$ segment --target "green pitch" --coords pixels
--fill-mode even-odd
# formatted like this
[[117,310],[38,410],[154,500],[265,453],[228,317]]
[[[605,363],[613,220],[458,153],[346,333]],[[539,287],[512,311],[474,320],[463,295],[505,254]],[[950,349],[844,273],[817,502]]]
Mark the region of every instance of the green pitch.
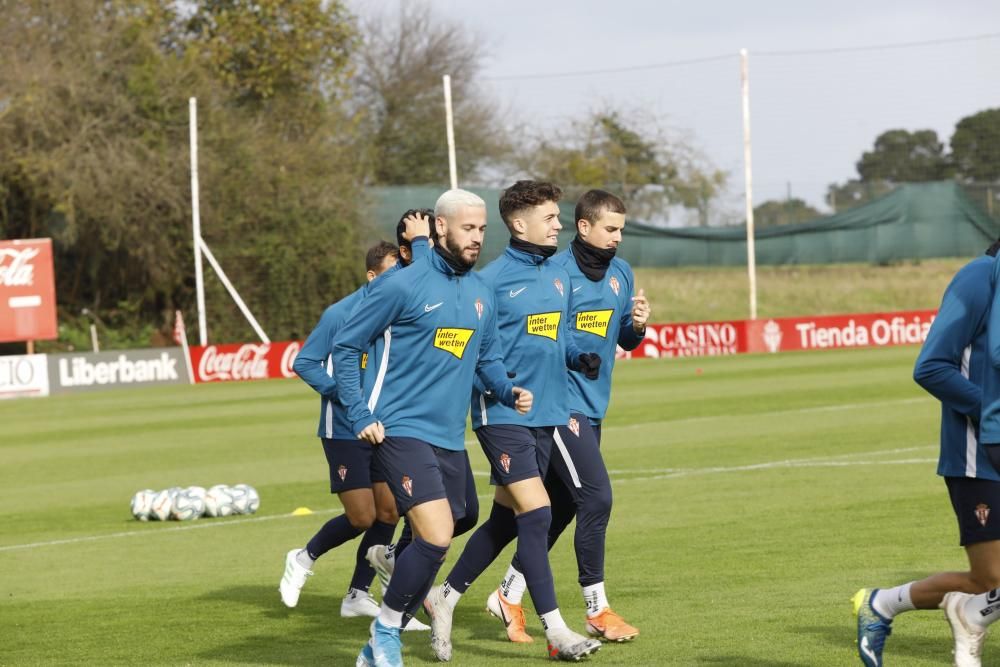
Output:
[[[607,645],[590,662],[605,665],[855,665],[854,630],[849,598],[860,585],[890,585],[965,564],[943,482],[935,477],[938,407],[909,378],[917,348],[621,363],[603,447],[615,487],[615,507],[609,531],[608,588],[613,607],[643,632],[633,644]],[[319,401],[298,380],[269,382],[126,391],[0,403],[0,664],[209,664],[352,665],[369,623],[338,617],[356,546],[345,546],[321,558],[294,611],[281,605],[277,590],[286,550],[303,544],[339,507],[327,490],[327,469],[315,432]],[[543,664],[545,641],[536,617],[528,613],[533,646],[503,642],[500,624],[484,612],[484,600],[507,566],[510,550],[468,592],[456,614],[454,665]],[[128,500],[138,489],[244,482],[257,486],[263,501],[257,516],[141,524],[129,515]],[[950,663],[950,633],[940,612],[913,612],[899,618],[887,645],[886,661],[913,666]],[[576,630],[584,628],[570,532],[553,551],[552,561],[562,612]],[[432,664],[426,633],[407,633],[404,656],[409,664]],[[489,509],[487,478],[479,474],[483,516]],[[310,506],[317,514],[294,518],[288,515],[296,506]],[[476,444],[470,448],[477,472],[487,470]],[[987,646],[985,664],[995,664],[1000,650]],[[465,538],[452,547],[452,562]]]

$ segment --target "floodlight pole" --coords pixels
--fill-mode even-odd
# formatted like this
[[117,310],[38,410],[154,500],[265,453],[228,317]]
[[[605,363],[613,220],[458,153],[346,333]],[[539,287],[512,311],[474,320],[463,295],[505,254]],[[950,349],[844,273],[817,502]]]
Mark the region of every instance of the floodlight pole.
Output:
[[453,114],[451,90],[451,80],[450,75],[443,75],[443,82],[446,118],[446,128],[448,151],[449,164],[450,186],[453,190],[457,188],[457,174],[454,131]]
[[757,320],[757,303],[754,224],[752,190],[751,140],[749,94],[748,52],[745,48],[740,50],[740,69],[743,133],[743,143],[747,244],[747,259],[749,282],[750,320]]
[[190,97],[189,102],[189,119],[192,207],[193,243],[195,269],[199,338],[201,346],[207,346],[207,328],[204,285],[202,266],[200,215],[197,149],[197,105],[195,97]]

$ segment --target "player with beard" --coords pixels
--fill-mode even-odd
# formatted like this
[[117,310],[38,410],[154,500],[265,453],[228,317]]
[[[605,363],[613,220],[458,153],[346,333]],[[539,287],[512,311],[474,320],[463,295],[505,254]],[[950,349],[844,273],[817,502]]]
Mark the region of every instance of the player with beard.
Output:
[[[375,461],[396,499],[398,510],[409,518],[415,537],[398,560],[371,637],[358,656],[358,665],[402,665],[400,630],[404,617],[420,605],[448,551],[456,523],[465,513],[465,488],[469,463],[464,444],[467,404],[453,398],[471,393],[474,375],[507,406],[523,414],[531,410],[532,392],[514,386],[508,378],[496,332],[496,305],[491,291],[472,269],[479,255],[486,227],[485,203],[477,196],[461,189],[444,192],[435,206],[435,222],[441,242],[428,257],[374,285],[363,306],[352,313],[334,343],[334,367],[339,399],[345,406],[355,434],[375,447]],[[358,368],[362,353],[385,331],[385,361],[366,402]]]
[[452,658],[451,631],[453,612],[461,596],[512,540],[517,539],[517,557],[524,566],[526,584],[547,634],[549,656],[575,661],[600,649],[600,643],[571,631],[559,612],[546,542],[553,513],[542,481],[548,466],[556,426],[566,423],[569,413],[567,367],[584,372],[588,378],[597,379],[600,357],[583,351],[574,344],[567,327],[570,279],[564,267],[549,261],[558,246],[560,189],[547,182],[519,181],[504,191],[499,201],[500,213],[511,234],[508,250],[479,273],[494,291],[498,306],[497,318],[505,362],[517,375],[517,381],[537,396],[531,415],[517,414],[479,387],[473,394],[471,423],[491,466],[491,480],[497,487],[489,518],[475,531],[443,585],[432,589],[426,601],[431,617],[431,643],[437,657],[444,662]]
[[[575,211],[577,234],[569,249],[554,256],[552,261],[566,268],[571,282],[569,321],[575,341],[582,348],[596,350],[601,357],[600,374],[596,381],[587,380],[578,373],[569,372],[570,414],[568,421],[557,427],[554,449],[545,485],[552,502],[553,521],[549,533],[549,549],[573,519],[577,519],[574,542],[580,586],[587,609],[586,628],[591,635],[607,641],[628,641],[640,633],[610,608],[605,589],[605,539],[612,506],[612,487],[600,449],[601,427],[610,399],[612,374],[618,345],[627,350],[635,349],[643,339],[651,308],[642,290],[633,296],[634,275],[629,264],[615,255],[622,238],[626,209],[621,199],[603,190],[590,190],[579,198]],[[522,567],[516,555],[499,588],[488,597],[487,609],[504,623],[510,641],[530,642],[521,603],[526,586]]]

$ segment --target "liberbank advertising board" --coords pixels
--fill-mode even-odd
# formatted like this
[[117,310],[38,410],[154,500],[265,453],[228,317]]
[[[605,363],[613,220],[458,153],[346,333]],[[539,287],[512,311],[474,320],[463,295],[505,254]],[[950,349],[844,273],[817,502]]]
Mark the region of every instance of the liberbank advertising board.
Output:
[[188,384],[190,380],[181,348],[153,348],[97,353],[64,354],[48,355],[48,372],[49,390],[51,394],[139,386],[181,384]]

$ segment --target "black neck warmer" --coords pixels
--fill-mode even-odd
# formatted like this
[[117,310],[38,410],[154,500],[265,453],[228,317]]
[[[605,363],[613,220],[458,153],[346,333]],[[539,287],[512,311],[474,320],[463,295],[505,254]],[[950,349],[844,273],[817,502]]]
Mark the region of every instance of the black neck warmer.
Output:
[[453,271],[456,275],[460,276],[464,275],[470,271],[472,267],[462,262],[446,249],[443,243],[434,245],[434,250]]
[[519,238],[511,237],[510,242],[510,247],[521,252],[542,257],[546,259],[554,255],[557,250],[557,246],[544,246],[535,244]]
[[588,244],[577,235],[571,243],[572,251],[577,264],[586,277],[592,281],[599,281],[603,279],[616,253],[616,248],[600,249]]

